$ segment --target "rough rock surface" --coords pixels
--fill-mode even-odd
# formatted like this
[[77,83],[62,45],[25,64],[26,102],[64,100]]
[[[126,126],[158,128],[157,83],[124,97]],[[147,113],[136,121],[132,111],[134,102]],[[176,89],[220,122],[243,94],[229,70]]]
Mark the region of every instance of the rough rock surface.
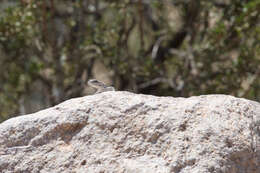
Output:
[[108,173],[112,172],[119,173],[204,173],[212,172],[217,173],[260,173],[260,103],[225,95],[208,95],[186,98],[160,97],[122,92],[112,92],[72,99],[51,108],[32,114],[10,119],[0,124],[0,172],[9,173],[54,173],[58,172],[67,173]]

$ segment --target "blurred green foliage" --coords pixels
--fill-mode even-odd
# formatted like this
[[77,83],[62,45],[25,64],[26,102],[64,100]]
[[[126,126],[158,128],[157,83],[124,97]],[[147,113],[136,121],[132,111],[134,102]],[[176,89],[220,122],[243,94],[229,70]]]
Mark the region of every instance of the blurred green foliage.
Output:
[[[41,100],[40,108],[51,106],[70,98],[84,95],[85,82],[94,76],[94,67],[97,62],[101,62],[109,73],[104,72],[119,90],[127,90],[145,94],[179,96],[185,97],[194,95],[220,93],[256,100],[260,100],[259,87],[260,61],[260,22],[259,18],[260,0],[208,1],[204,0],[194,1],[178,0],[174,1],[118,0],[109,1],[99,0],[79,0],[75,1],[53,0],[40,1],[26,0],[13,0],[11,1],[1,1],[0,29],[0,121],[16,115],[36,110],[24,110],[24,104],[31,100]],[[34,97],[32,93],[37,93]]]

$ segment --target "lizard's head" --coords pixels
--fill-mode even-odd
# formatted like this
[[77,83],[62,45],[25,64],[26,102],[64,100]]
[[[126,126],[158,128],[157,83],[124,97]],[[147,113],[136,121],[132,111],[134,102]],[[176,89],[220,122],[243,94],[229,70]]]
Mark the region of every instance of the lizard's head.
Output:
[[97,88],[101,87],[104,87],[105,85],[105,84],[95,79],[91,79],[88,81],[88,85],[89,85],[96,88],[99,87]]

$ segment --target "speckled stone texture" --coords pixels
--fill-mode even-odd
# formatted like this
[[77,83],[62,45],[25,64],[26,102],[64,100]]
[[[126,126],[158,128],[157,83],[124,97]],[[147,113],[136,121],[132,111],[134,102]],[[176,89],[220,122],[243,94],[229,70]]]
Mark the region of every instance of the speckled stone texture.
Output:
[[0,172],[7,173],[87,173],[196,173],[260,173],[260,103],[225,95],[206,95],[187,98],[159,97],[147,95],[135,94],[128,92],[113,91],[69,100],[56,106],[39,112],[10,119],[0,124]]

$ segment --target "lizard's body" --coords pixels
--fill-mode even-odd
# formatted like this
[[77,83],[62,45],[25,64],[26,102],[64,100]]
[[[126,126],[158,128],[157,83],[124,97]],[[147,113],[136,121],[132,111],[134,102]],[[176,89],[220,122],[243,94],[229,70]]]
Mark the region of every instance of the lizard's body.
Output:
[[88,81],[88,85],[98,90],[96,91],[95,95],[96,94],[108,91],[115,91],[115,88],[111,86],[109,86],[100,81],[99,81],[95,79],[91,79]]

